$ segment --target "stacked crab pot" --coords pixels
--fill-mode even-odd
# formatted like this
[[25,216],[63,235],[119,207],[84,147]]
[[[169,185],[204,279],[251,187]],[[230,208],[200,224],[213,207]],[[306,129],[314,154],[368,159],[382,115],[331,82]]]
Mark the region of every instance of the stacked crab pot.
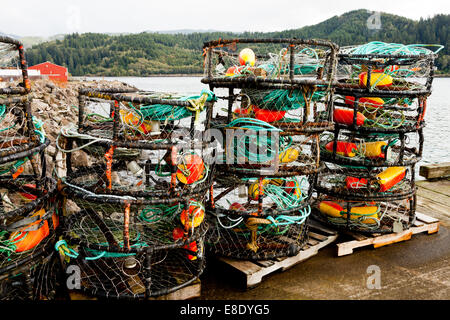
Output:
[[23,46],[19,41],[5,37],[0,37],[0,65],[10,71],[12,79],[0,88],[0,231],[0,300],[19,299],[49,299],[55,293],[51,277],[55,275],[54,271],[56,259],[53,248],[56,237],[56,230],[59,224],[58,214],[55,207],[55,197],[56,181],[46,176],[46,167],[44,151],[49,142],[45,135],[42,122],[31,115],[31,90]]
[[318,177],[314,187],[317,192],[313,212],[313,216],[326,223],[341,229],[365,233],[384,233],[399,232],[408,228],[414,223],[416,202],[415,187],[415,165],[422,157],[424,116],[433,78],[433,64],[436,53],[423,47],[397,45],[394,52],[383,53],[393,45],[376,42],[354,47],[342,47],[338,57],[338,81],[335,87],[333,110],[334,130],[321,135],[320,140],[321,159],[327,168]]
[[63,128],[57,143],[58,148],[66,153],[67,174],[62,180],[62,192],[65,197],[63,235],[56,247],[65,259],[67,269],[75,264],[80,276],[79,286],[72,288],[93,296],[129,299],[144,299],[170,293],[195,281],[203,271],[205,261],[203,251],[206,229],[204,199],[210,185],[213,167],[209,158],[209,144],[202,142],[201,135],[204,129],[204,111],[215,97],[211,92],[205,90],[198,95],[180,96],[110,89],[86,90],[79,91],[79,121],[77,126]]
[[216,173],[207,204],[208,219],[210,226],[206,241],[207,247],[213,254],[239,259],[265,259],[297,255],[307,239],[307,220],[311,212],[310,201],[314,178],[319,169],[319,133],[333,128],[330,110],[332,99],[332,86],[336,63],[337,46],[331,42],[318,40],[280,39],[232,39],[204,43],[205,73],[202,83],[208,84],[210,90],[214,90],[218,99],[214,108],[209,110],[206,120],[211,134],[220,146],[216,154]]

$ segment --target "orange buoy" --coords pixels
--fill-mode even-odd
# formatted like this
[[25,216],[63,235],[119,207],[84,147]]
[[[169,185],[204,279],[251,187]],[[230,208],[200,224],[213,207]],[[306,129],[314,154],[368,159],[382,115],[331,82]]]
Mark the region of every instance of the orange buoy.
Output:
[[[336,149],[336,153],[339,155],[347,157],[353,157],[357,154],[354,152],[358,150],[356,144],[349,142],[341,141],[337,141]],[[325,149],[330,152],[333,152],[334,142],[333,140],[325,145]]]
[[301,197],[302,193],[300,186],[296,181],[287,181],[285,184],[285,189],[284,189],[288,194],[292,194],[299,198]]
[[320,212],[332,217],[342,217],[342,216],[341,212],[345,210],[338,204],[334,202],[330,201],[321,201],[319,205],[319,208]]
[[[358,100],[358,104],[362,106],[367,106],[371,107],[378,108],[382,107],[384,103],[384,100],[380,98],[376,97],[362,97]],[[355,101],[355,97],[351,96],[347,96],[346,95],[344,103],[353,106]]]
[[[348,125],[352,125],[353,123],[354,110],[347,109],[343,109],[339,108],[340,109],[335,109],[333,115],[333,120],[338,123]],[[366,119],[366,118],[362,113],[358,112],[357,111],[356,120],[356,124],[357,126],[361,126],[365,123]]]
[[227,69],[225,76],[229,77],[237,75],[240,75],[243,68],[244,67],[232,66]]
[[241,66],[247,65],[254,66],[256,61],[256,57],[254,52],[253,50],[249,48],[244,48],[246,49],[241,50],[239,54],[239,62]]
[[[195,240],[188,245],[183,247],[193,252],[197,252],[198,250],[197,242]],[[188,254],[187,256],[189,260],[196,260],[197,258],[197,256],[195,256]]]
[[194,199],[190,199],[189,208],[187,209],[182,210],[180,217],[181,222],[185,228],[187,230],[198,227],[202,222],[203,221],[205,216],[205,212],[203,206]]
[[[392,76],[389,75],[382,72],[372,72],[370,81],[370,85],[371,87],[375,85],[376,87],[380,88],[387,87],[392,85],[393,80]],[[367,86],[367,72],[363,72],[359,74],[359,85],[365,87]]]
[[204,174],[204,170],[205,168],[204,163],[201,157],[195,154],[184,155],[182,163],[178,165],[176,175],[179,181],[184,184],[191,184],[203,178]]
[[[359,207],[352,207],[351,210],[350,219],[353,220],[359,219],[361,223],[368,224],[375,224],[378,218],[379,207],[375,206],[363,206]],[[332,201],[322,201],[319,205],[319,209],[321,213],[325,214],[331,217],[347,219],[347,210],[338,204]]]
[[[41,227],[36,230],[28,231],[26,230],[38,225],[43,221],[40,219],[22,228],[21,230],[11,233],[9,240],[14,243],[16,248],[15,252],[21,252],[29,250],[33,248],[38,245],[41,241],[49,235],[49,228],[47,220],[44,221]],[[41,218],[45,213],[45,209],[41,209],[33,214],[32,217],[36,217],[37,216]]]
[[287,111],[274,111],[265,109],[261,109],[256,106],[252,106],[253,111],[255,114],[256,119],[267,122],[272,122],[281,120],[285,115]]
[[142,121],[140,117],[136,116],[131,112],[128,112],[122,109],[119,111],[122,118],[122,121],[128,125],[134,127],[139,131],[144,134],[148,134],[152,131],[152,127],[150,122],[148,120],[144,120]]
[[404,167],[390,167],[385,170],[377,175],[378,182],[380,186],[380,192],[384,192],[388,190],[403,179],[405,177],[406,173],[406,168]]
[[352,190],[352,189],[356,189],[367,188],[367,179],[363,178],[359,178],[355,177],[347,176],[345,180],[346,186],[346,188]]
[[[184,236],[184,232],[182,228],[177,227],[172,231],[173,239],[176,241],[183,238]],[[183,246],[183,248],[187,249],[194,252],[197,252],[198,249],[196,241],[192,242],[188,245]],[[193,260],[197,259],[197,257],[189,254],[187,254],[187,256],[189,260]]]

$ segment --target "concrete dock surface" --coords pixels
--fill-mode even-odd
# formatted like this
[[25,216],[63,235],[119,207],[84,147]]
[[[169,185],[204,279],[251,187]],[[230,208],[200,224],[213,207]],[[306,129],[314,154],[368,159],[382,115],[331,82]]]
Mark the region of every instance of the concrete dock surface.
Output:
[[[374,249],[370,247],[358,248],[350,255],[338,257],[335,242],[320,250],[318,254],[302,262],[283,272],[277,272],[269,275],[255,288],[246,290],[235,272],[225,265],[212,259],[207,259],[207,267],[201,278],[202,284],[202,294],[200,300],[218,299],[223,300],[233,299],[240,300],[300,300],[304,299],[315,300],[358,300],[362,299],[385,300],[450,300],[450,179],[445,179],[433,182],[429,181],[417,182],[418,192],[417,211],[440,220],[439,232],[434,234],[421,233],[415,235],[409,240]],[[379,287],[373,285],[373,266],[379,267]],[[341,241],[345,235],[340,235],[336,242]]]

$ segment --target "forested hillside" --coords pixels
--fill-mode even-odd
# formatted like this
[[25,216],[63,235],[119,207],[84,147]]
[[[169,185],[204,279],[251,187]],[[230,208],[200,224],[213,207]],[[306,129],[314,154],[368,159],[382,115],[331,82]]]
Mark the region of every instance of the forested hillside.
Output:
[[408,44],[420,43],[425,44],[441,44],[446,47],[440,52],[437,64],[440,73],[450,73],[450,45],[448,37],[450,22],[450,15],[437,15],[431,18],[417,21],[390,14],[381,13],[381,28],[377,30],[367,29],[367,20],[371,14],[365,10],[355,10],[339,16],[335,16],[316,25],[278,32],[258,33],[245,32],[236,34],[232,33],[214,32],[182,34],[141,33],[116,36],[112,35],[88,33],[67,35],[63,40],[57,40],[36,45],[27,50],[27,58],[30,65],[48,61],[68,67],[71,74],[75,76],[87,75],[110,76],[146,76],[154,74],[195,73],[201,73],[203,65],[202,48],[204,42],[220,38],[317,38],[328,39],[335,42],[341,46],[365,43],[371,41],[378,41]]

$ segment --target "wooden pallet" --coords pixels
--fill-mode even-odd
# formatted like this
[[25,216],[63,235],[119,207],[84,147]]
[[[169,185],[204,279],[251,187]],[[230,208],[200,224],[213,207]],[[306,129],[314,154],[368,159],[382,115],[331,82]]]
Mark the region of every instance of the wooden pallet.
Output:
[[[171,293],[162,296],[149,298],[148,300],[186,300],[200,297],[201,293],[201,281],[197,278],[193,283],[189,285]],[[69,293],[70,300],[99,300],[95,297],[90,296],[82,293],[78,291],[74,291],[70,290]]]
[[256,286],[261,283],[263,277],[278,271],[284,271],[305,260],[317,254],[320,249],[335,241],[338,236],[337,232],[319,224],[318,222],[312,221],[307,223],[309,224],[309,239],[307,243],[296,256],[254,261],[246,260],[240,260],[224,257],[218,257],[217,259],[241,273],[246,280],[246,288],[249,289]]
[[345,242],[337,243],[337,254],[340,256],[352,254],[354,249],[373,245],[373,248],[378,248],[387,245],[411,239],[412,235],[425,232],[432,234],[438,232],[440,223],[439,220],[416,211],[416,220],[413,227],[398,233],[382,234],[365,235],[355,232],[344,232],[356,239]]

